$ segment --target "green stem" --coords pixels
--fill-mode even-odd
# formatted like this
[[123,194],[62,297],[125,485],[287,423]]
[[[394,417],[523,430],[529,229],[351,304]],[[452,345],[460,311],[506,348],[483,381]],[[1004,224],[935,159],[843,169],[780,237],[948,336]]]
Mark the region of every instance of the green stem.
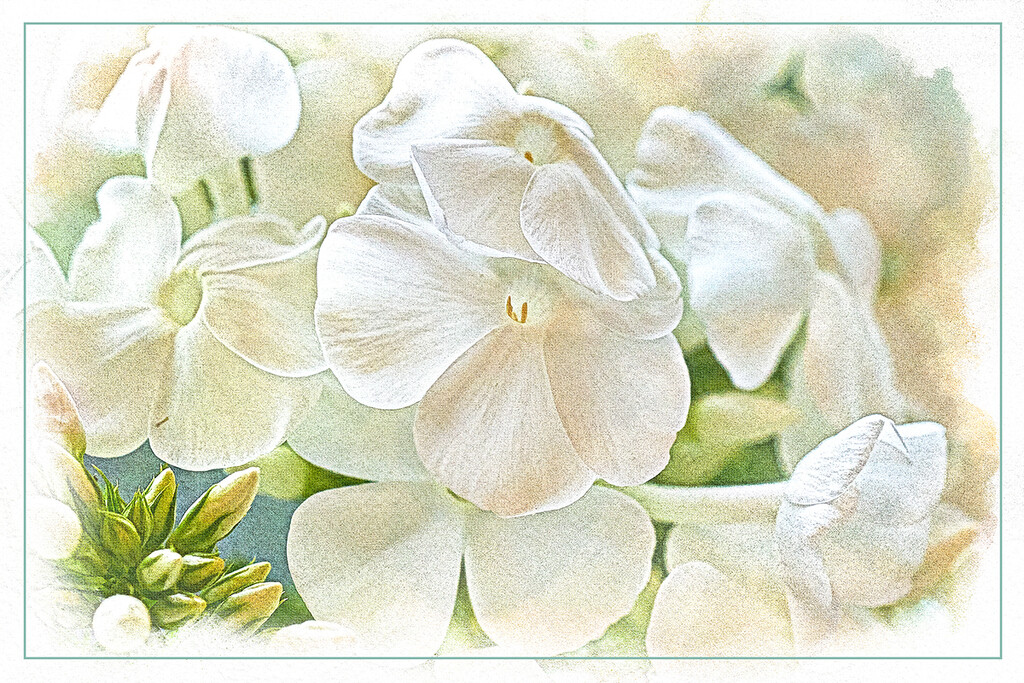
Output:
[[764,484],[704,487],[686,487],[646,484],[630,487],[616,488],[641,504],[654,520],[667,523],[694,524],[752,522],[774,522],[787,482],[783,481]]

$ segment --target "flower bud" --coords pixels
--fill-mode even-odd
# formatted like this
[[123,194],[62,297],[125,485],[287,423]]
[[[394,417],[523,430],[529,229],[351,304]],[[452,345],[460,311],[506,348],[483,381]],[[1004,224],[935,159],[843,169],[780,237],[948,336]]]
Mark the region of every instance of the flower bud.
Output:
[[104,648],[116,652],[129,652],[141,646],[147,638],[151,630],[150,615],[143,603],[136,598],[126,595],[115,595],[105,599],[99,606],[94,614],[92,625],[95,638]]
[[153,527],[153,516],[141,493],[136,493],[133,497],[124,511],[123,515],[135,528],[139,536],[142,545],[148,546]]
[[877,414],[861,419],[820,444],[799,462],[788,484],[776,522],[776,536],[794,620],[794,628],[804,641],[815,642],[835,629],[844,606],[879,607],[902,599],[911,589],[913,576],[924,558],[931,519],[945,481],[947,447],[944,427],[928,421],[900,426]]
[[39,363],[33,368],[32,379],[32,390],[33,400],[31,414],[32,437],[52,441],[64,449],[72,456],[80,461],[85,452],[86,444],[84,429],[74,402],[66,388],[45,363]]
[[158,545],[165,541],[174,525],[176,514],[177,488],[175,476],[170,468],[165,468],[154,478],[144,493],[145,500],[149,507],[153,518],[153,526],[150,536],[150,543]]
[[182,553],[211,551],[216,543],[228,535],[247,513],[257,493],[259,482],[259,468],[250,468],[231,475],[212,487],[187,510],[178,526],[171,533],[167,543]]
[[143,589],[152,592],[160,592],[168,590],[175,585],[182,573],[183,565],[183,559],[181,555],[171,550],[163,549],[153,552],[143,559],[137,568],[136,575]]
[[31,495],[26,499],[27,537],[28,547],[36,555],[47,560],[57,560],[71,557],[77,548],[82,535],[82,527],[78,517],[72,509],[63,503],[43,496]]
[[30,447],[33,461],[29,473],[33,489],[38,493],[61,502],[76,510],[79,514],[90,515],[100,507],[100,493],[96,484],[79,461],[65,449],[54,442],[42,440],[33,442]]
[[248,565],[224,576],[213,586],[204,592],[205,599],[210,603],[216,603],[249,586],[264,581],[271,569],[271,565],[268,561]]
[[178,581],[178,587],[183,590],[193,592],[201,590],[213,581],[224,571],[225,561],[219,557],[209,557],[193,555],[185,555],[183,559],[183,570]]
[[252,585],[230,596],[217,607],[215,614],[241,633],[251,634],[268,619],[279,606],[283,589],[281,584],[276,582],[264,582]]
[[141,540],[134,526],[122,515],[106,511],[101,511],[100,532],[100,541],[104,548],[127,567],[134,567],[141,558]]
[[180,626],[196,618],[204,612],[207,605],[206,601],[196,595],[189,593],[176,593],[165,597],[153,604],[151,610],[152,618],[160,627],[167,628]]

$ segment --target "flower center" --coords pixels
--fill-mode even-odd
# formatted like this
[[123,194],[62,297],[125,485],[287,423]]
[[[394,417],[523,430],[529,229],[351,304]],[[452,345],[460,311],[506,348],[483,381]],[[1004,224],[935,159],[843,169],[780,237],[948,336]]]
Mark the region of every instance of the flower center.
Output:
[[202,288],[200,280],[195,271],[188,270],[174,272],[161,286],[157,295],[157,304],[167,316],[182,326],[186,325],[194,319],[199,309],[202,299]]
[[557,271],[547,265],[527,263],[510,259],[501,259],[507,263],[501,264],[500,273],[507,284],[504,309],[509,319],[521,325],[538,326],[550,318],[560,296],[560,290],[557,283]]
[[554,162],[556,158],[558,145],[555,130],[556,124],[552,121],[537,117],[528,117],[523,122],[513,144],[514,148],[530,163],[540,165]]

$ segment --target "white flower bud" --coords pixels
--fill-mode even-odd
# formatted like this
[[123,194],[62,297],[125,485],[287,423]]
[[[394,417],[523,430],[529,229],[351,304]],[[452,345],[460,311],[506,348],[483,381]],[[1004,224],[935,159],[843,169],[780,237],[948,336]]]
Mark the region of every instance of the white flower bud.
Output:
[[129,652],[141,646],[149,635],[151,626],[149,613],[144,604],[136,598],[125,595],[114,595],[104,600],[97,609],[93,618],[93,632],[96,639],[103,647],[114,652]]
[[41,559],[56,560],[70,557],[77,547],[82,534],[82,528],[79,518],[71,508],[63,503],[43,496],[30,495],[27,500],[27,539],[30,550]]
[[784,578],[788,586],[795,629],[812,643],[833,630],[844,606],[875,607],[889,604],[909,594],[914,573],[922,562],[927,545],[931,514],[937,505],[945,479],[946,443],[944,427],[934,423],[916,423],[898,427],[886,417],[872,415],[861,419],[819,445],[799,462],[787,487],[777,518],[776,531]]

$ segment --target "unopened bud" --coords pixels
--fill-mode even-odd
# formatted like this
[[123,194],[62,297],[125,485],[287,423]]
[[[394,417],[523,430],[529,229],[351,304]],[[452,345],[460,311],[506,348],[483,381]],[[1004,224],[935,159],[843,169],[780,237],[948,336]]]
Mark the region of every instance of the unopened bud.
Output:
[[150,536],[150,544],[159,545],[165,541],[174,526],[176,514],[177,488],[175,476],[169,467],[161,471],[152,481],[144,493],[144,498],[150,509],[153,519],[153,526]]
[[61,502],[43,496],[31,495],[26,499],[27,516],[27,540],[30,550],[43,559],[56,560],[68,558],[75,552],[82,534],[82,527],[78,517],[70,507]]
[[223,558],[192,555],[185,555],[183,559],[183,570],[177,584],[183,590],[193,592],[200,591],[217,578],[224,571],[225,563]]
[[123,516],[107,511],[101,511],[100,534],[100,540],[103,547],[126,566],[133,567],[141,560],[141,540],[134,526]]
[[256,495],[259,484],[259,469],[254,467],[232,474],[211,488],[187,510],[178,526],[171,533],[167,543],[180,552],[206,552],[211,550],[216,543],[228,535],[247,513]]
[[31,443],[32,465],[29,471],[33,489],[38,493],[55,499],[66,504],[83,515],[100,508],[100,495],[99,488],[80,462],[63,447],[51,441],[42,440]]
[[39,363],[33,368],[32,389],[33,401],[31,415],[32,438],[48,439],[65,449],[69,454],[80,461],[85,452],[86,446],[85,433],[76,406],[65,386],[44,363]]
[[283,589],[281,584],[276,582],[266,582],[255,584],[236,593],[231,595],[217,607],[215,614],[236,630],[245,634],[250,634],[254,632],[270,617],[280,604]]
[[131,500],[123,512],[123,516],[130,521],[135,528],[143,545],[147,545],[153,529],[153,516],[144,498],[140,493],[136,493]]
[[182,573],[183,567],[183,559],[181,555],[169,549],[162,549],[151,553],[141,561],[137,569],[136,575],[142,587],[146,590],[152,592],[162,592],[170,589],[175,585]]
[[168,628],[180,626],[196,618],[204,612],[207,605],[206,601],[196,595],[189,593],[176,593],[165,597],[153,604],[151,612],[154,621],[163,628]]
[[230,573],[221,578],[215,585],[204,592],[204,596],[209,603],[215,603],[225,599],[234,593],[238,592],[247,587],[263,581],[268,575],[271,569],[271,565],[268,561],[251,564]]
[[136,598],[126,595],[115,595],[105,599],[94,612],[92,625],[95,638],[104,648],[116,652],[129,652],[141,646],[147,638],[151,630],[150,615],[143,603]]

